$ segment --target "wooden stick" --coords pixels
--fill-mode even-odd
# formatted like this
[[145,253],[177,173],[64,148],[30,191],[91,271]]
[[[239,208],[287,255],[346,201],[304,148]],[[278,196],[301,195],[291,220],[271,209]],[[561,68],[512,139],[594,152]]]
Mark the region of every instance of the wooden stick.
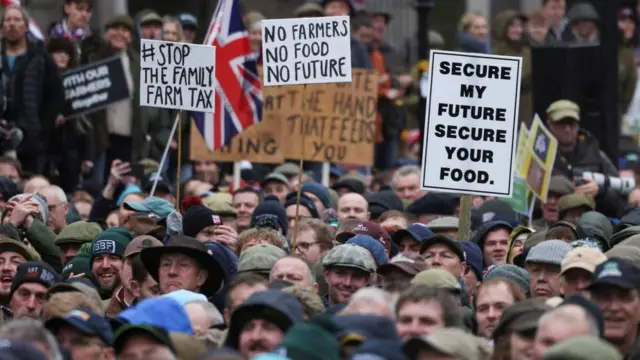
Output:
[[462,195],[460,202],[459,223],[458,233],[458,237],[460,241],[464,241],[469,240],[470,236],[471,223],[472,195]]
[[180,205],[181,171],[181,160],[182,138],[182,123],[183,111],[179,109],[178,116],[178,125],[177,130],[178,134],[177,149],[177,163],[176,186],[176,210],[180,213]]
[[292,249],[294,249],[297,242],[297,238],[299,229],[299,213],[301,194],[303,170],[304,161],[305,145],[306,134],[305,127],[305,123],[308,112],[306,106],[306,96],[307,84],[304,84],[302,95],[303,103],[303,107],[304,115],[301,122],[302,136],[302,145],[301,156],[299,162],[298,182],[297,187],[296,211],[295,220],[295,225],[293,237],[291,242]]

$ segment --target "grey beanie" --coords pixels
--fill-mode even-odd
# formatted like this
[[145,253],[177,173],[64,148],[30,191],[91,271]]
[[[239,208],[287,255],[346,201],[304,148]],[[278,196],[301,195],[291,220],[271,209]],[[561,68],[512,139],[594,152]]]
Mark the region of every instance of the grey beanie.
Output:
[[531,248],[527,256],[525,263],[540,263],[556,265],[560,266],[565,257],[573,248],[571,245],[561,240],[546,240]]
[[493,279],[503,279],[511,281],[516,284],[527,295],[530,291],[530,279],[528,271],[515,265],[509,264],[503,264],[491,267],[483,277],[483,282]]

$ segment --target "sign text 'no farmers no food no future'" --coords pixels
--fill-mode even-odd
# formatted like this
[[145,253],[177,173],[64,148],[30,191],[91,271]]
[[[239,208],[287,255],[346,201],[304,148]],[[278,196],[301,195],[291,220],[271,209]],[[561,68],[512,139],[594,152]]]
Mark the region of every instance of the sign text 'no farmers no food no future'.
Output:
[[215,47],[181,43],[147,40],[143,39],[141,43],[141,74],[140,105],[147,106],[206,112],[214,112],[215,88]]
[[431,51],[430,74],[424,138],[422,187],[429,190],[495,196],[511,196],[514,168],[516,135],[521,71],[521,58],[515,57],[476,55],[442,51]]
[[351,45],[350,28],[350,21],[348,16],[330,17],[269,20],[262,21],[264,80],[264,86],[348,82],[352,80],[350,43]]

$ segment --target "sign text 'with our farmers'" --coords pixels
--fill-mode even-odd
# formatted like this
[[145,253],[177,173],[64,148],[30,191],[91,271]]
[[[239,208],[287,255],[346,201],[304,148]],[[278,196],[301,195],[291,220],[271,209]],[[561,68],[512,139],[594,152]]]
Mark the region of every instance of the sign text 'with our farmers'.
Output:
[[142,39],[141,44],[141,83],[140,98],[141,105],[166,108],[207,112],[214,112],[215,100],[216,73],[215,66],[215,47],[208,46],[149,40]]
[[267,20],[262,21],[262,32],[263,40],[262,45],[264,86],[345,82],[350,82],[352,77],[350,43],[351,45],[350,21],[348,16]]
[[432,51],[431,56],[431,66],[429,89],[424,136],[422,187],[429,190],[495,196],[511,196],[515,157],[515,142],[518,111],[521,70],[521,58],[501,56],[489,56],[440,51]]

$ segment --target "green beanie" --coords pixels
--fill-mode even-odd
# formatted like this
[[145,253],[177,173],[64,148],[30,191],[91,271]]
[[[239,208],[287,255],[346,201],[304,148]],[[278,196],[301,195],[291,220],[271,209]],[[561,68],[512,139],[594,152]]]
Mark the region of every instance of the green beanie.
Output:
[[81,247],[76,255],[76,257],[64,266],[62,273],[62,277],[67,280],[72,273],[76,275],[84,273],[86,279],[92,280],[91,267],[90,261],[91,253],[91,243],[84,243]]
[[121,227],[117,227],[108,229],[97,235],[91,244],[91,251],[90,264],[92,264],[95,256],[103,254],[112,254],[122,258],[124,257],[125,250],[132,238],[131,234],[127,228]]
[[299,323],[290,328],[284,337],[280,346],[276,349],[275,353],[285,356],[292,360],[340,360],[340,346],[334,334],[337,327],[329,315],[319,315],[304,323]]

